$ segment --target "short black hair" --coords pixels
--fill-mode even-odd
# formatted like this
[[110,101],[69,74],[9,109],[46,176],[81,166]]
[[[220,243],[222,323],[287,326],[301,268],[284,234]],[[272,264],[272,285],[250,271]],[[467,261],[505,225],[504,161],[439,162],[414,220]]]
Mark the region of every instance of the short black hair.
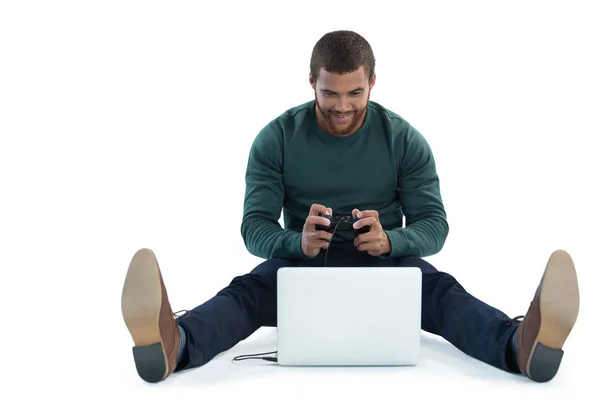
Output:
[[363,66],[369,79],[373,78],[375,67],[375,58],[371,47],[367,40],[356,32],[345,30],[338,30],[326,34],[314,45],[310,63],[310,72],[314,79],[317,80],[319,72],[323,67],[327,72],[340,74],[353,72]]

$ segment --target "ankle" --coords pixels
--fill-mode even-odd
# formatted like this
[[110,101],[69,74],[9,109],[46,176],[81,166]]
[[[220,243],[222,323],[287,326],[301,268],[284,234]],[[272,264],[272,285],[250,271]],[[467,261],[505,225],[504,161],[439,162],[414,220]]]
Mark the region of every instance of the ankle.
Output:
[[521,372],[518,365],[518,361],[517,354],[518,350],[517,337],[517,328],[512,333],[508,341],[506,348],[506,362],[508,369],[512,372],[517,373]]
[[176,363],[178,364],[183,360],[185,355],[186,355],[187,345],[187,334],[185,330],[182,326],[178,324],[178,326],[180,337],[178,352],[177,359]]

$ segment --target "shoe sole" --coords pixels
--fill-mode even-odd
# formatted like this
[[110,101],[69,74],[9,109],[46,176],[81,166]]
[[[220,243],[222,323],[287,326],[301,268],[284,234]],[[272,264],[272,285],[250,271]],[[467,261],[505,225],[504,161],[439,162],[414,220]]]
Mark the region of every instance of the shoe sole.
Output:
[[548,262],[544,275],[539,299],[541,319],[539,332],[535,341],[527,363],[527,375],[536,382],[547,382],[555,376],[559,368],[564,353],[562,349],[566,340],[575,324],[579,311],[579,295],[578,282],[573,260],[567,252],[560,250],[553,252]]
[[151,383],[155,383],[164,379],[167,374],[168,368],[167,356],[160,333],[159,320],[162,298],[160,270],[154,253],[148,249],[140,249],[133,257],[128,270],[123,288],[121,305],[123,318],[134,342],[133,355],[138,375],[144,380]]

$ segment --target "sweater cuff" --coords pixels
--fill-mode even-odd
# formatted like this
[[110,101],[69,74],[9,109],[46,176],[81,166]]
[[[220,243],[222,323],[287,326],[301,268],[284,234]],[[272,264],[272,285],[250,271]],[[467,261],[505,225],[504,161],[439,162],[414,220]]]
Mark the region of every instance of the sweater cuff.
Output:
[[401,256],[407,252],[408,248],[408,244],[404,233],[396,230],[384,230],[384,231],[388,238],[390,245],[391,249],[389,253],[380,256],[380,258],[396,258]]
[[297,259],[305,259],[307,258],[302,251],[301,247],[302,245],[302,233],[293,231],[284,239],[283,247],[287,256],[284,256],[284,258]]

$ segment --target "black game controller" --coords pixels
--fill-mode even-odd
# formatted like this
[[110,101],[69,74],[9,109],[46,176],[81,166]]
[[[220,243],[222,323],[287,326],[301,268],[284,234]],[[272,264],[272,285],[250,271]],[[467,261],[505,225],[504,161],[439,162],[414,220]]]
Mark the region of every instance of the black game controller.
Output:
[[355,237],[363,233],[366,233],[370,231],[370,226],[368,225],[361,227],[363,228],[355,229],[351,226],[360,219],[352,215],[338,215],[334,216],[324,215],[318,215],[331,221],[329,226],[320,225],[316,225],[316,230],[324,230],[332,234],[337,225],[337,231],[354,231]]

